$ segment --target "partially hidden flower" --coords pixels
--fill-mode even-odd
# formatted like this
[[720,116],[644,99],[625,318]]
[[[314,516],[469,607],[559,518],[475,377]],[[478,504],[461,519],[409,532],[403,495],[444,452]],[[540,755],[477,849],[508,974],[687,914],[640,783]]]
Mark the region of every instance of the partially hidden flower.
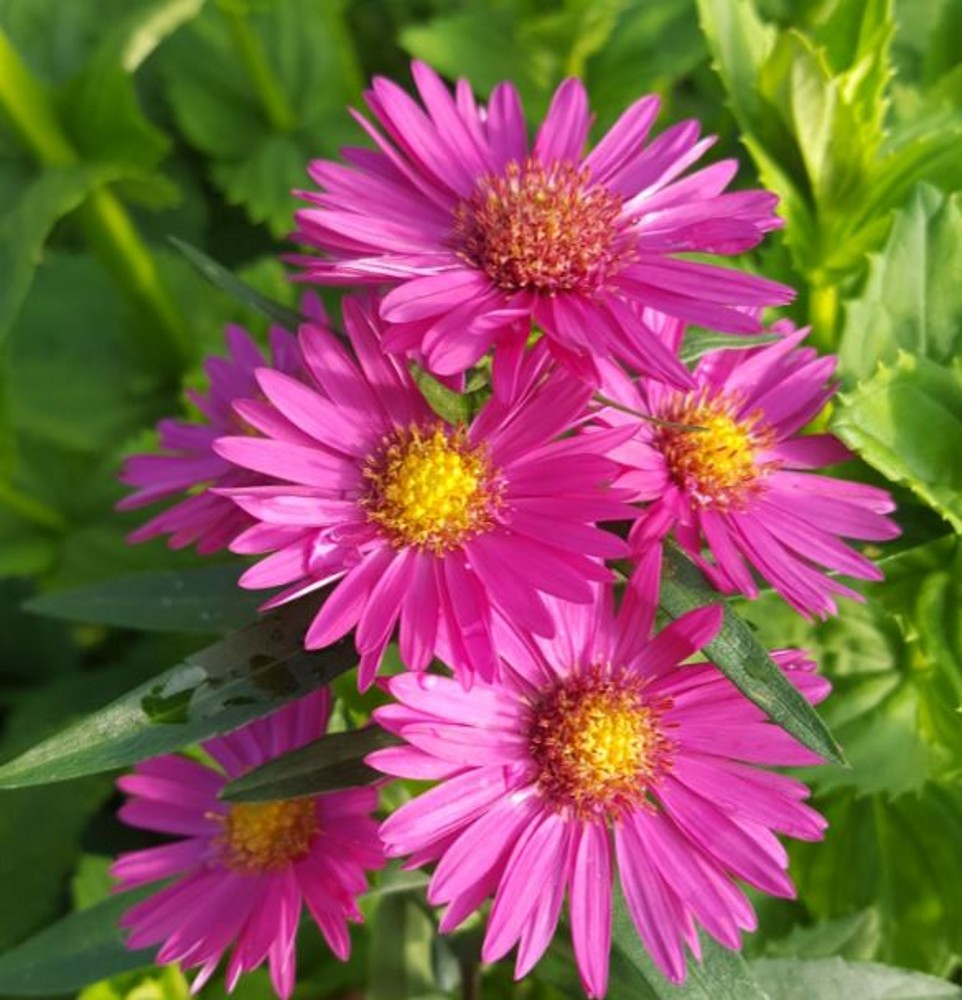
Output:
[[[397,809],[379,830],[389,856],[408,857],[410,866],[436,862],[427,893],[431,904],[446,905],[440,930],[451,931],[493,896],[481,954],[485,961],[497,961],[517,945],[516,978],[526,975],[552,940],[566,895],[576,962],[586,991],[595,998],[606,993],[612,922],[612,892],[617,879],[635,927],[659,968],[675,983],[685,979],[686,947],[699,959],[698,925],[728,948],[740,947],[740,932],[756,927],[755,914],[738,881],[779,897],[794,896],[785,851],[775,833],[813,841],[822,837],[825,821],[802,801],[809,795],[803,784],[765,767],[817,763],[820,759],[771,722],[710,663],[682,663],[716,634],[723,614],[718,606],[690,611],[650,640],[640,628],[633,590],[616,613],[606,590],[592,606],[554,605],[559,627],[554,640],[512,640],[507,632],[500,645],[506,668],[499,683],[478,682],[470,693],[441,675],[397,675],[387,683],[396,703],[377,709],[376,720],[406,743],[370,754],[367,762],[387,775],[437,782],[436,786]],[[797,650],[772,654],[793,684],[813,703],[827,694],[827,685]]]
[[336,582],[306,634],[307,648],[323,648],[355,628],[362,688],[372,683],[386,646],[398,624],[401,659],[410,670],[423,670],[441,642],[452,650],[452,665],[468,684],[474,674],[492,678],[498,666],[491,634],[493,608],[541,635],[555,628],[541,598],[548,593],[573,601],[591,600],[590,581],[612,578],[602,560],[628,553],[624,542],[594,523],[633,513],[606,485],[618,468],[604,453],[627,435],[622,428],[605,434],[563,436],[584,420],[591,389],[569,373],[554,368],[543,347],[514,356],[515,363],[495,365],[493,396],[469,424],[448,425],[430,410],[403,364],[382,352],[374,304],[347,299],[344,306],[345,325],[357,359],[328,331],[310,324],[301,329],[301,346],[311,385],[268,368],[255,373],[264,399],[236,403],[236,412],[263,435],[223,437],[214,446],[220,457],[274,480],[276,484],[226,491],[257,523],[236,539],[231,549],[246,554],[272,553],[245,573],[240,585],[252,588],[288,586],[266,606],[273,606]]
[[234,946],[226,968],[227,990],[232,991],[241,976],[267,961],[273,986],[280,998],[288,998],[295,984],[295,940],[303,903],[337,958],[345,961],[351,948],[347,922],[362,920],[355,899],[368,888],[366,872],[383,866],[383,854],[371,814],[378,802],[373,788],[354,788],[292,800],[231,804],[217,797],[227,782],[281,754],[324,735],[331,701],[325,688],[229,734],[202,743],[211,765],[179,755],[164,755],[143,762],[117,783],[128,798],[119,815],[129,825],[177,837],[172,843],[120,855],[111,870],[122,891],[172,878],[171,883],[125,912],[119,923],[129,931],[126,946],[136,949],[160,945],[157,963],[179,962],[184,968],[201,968],[191,987],[195,993],[214,973],[223,956]]
[[498,84],[485,108],[476,104],[467,81],[459,80],[454,95],[428,66],[415,61],[412,70],[421,106],[393,82],[377,77],[365,96],[378,127],[355,115],[376,148],[345,148],[344,163],[314,161],[308,170],[322,191],[299,193],[311,206],[298,211],[296,241],[324,255],[295,257],[306,280],[327,284],[394,285],[382,303],[381,316],[392,325],[384,345],[391,351],[420,350],[432,371],[445,375],[466,371],[495,343],[527,338],[532,319],[544,330],[554,353],[586,375],[593,375],[595,356],[610,354],[641,371],[687,385],[687,372],[644,323],[636,306],[644,306],[714,328],[739,332],[757,330],[756,307],[790,302],[791,289],[745,272],[685,258],[684,254],[732,255],[748,251],[782,222],[774,213],[777,196],[762,190],[725,192],[738,167],[732,159],[688,172],[714,142],[692,121],[681,122],[648,141],[660,104],[655,95],[633,104],[586,156],[585,148],[592,119],[582,82],[570,78],[560,86],[531,144],[519,96],[511,83]]
[[[253,477],[233,467],[213,451],[213,442],[222,435],[247,429],[239,421],[233,409],[233,402],[258,392],[253,371],[267,363],[292,375],[301,369],[295,336],[277,326],[270,329],[270,353],[267,360],[248,332],[234,324],[226,328],[227,357],[210,357],[203,366],[210,385],[206,393],[188,389],[187,395],[201,416],[191,421],[165,419],[158,423],[160,453],[135,455],[126,459],[120,474],[121,481],[136,490],[117,504],[119,510],[135,509],[175,497],[184,497],[129,535],[128,542],[140,542],[167,535],[169,547],[177,549],[195,545],[201,554],[208,554],[227,547],[232,539],[252,523],[252,519],[231,501],[212,492],[211,488],[251,483]],[[315,297],[305,295],[302,308],[318,322],[323,322],[323,314]]]
[[[895,508],[889,493],[881,488],[820,474],[815,470],[851,459],[849,450],[830,433],[800,434],[836,391],[830,380],[837,359],[800,346],[808,331],[780,322],[771,329],[781,337],[772,344],[753,349],[712,351],[701,358],[694,371],[694,387],[684,392],[646,378],[632,382],[608,366],[603,392],[622,405],[675,426],[642,421],[614,408],[604,412],[604,423],[620,427],[635,421],[637,435],[615,451],[628,470],[617,482],[646,504],[634,526],[630,540],[639,559],[654,567],[662,539],[669,533],[722,591],[758,596],[758,584],[753,569],[802,614],[824,617],[837,611],[833,595],[861,596],[829,573],[870,580],[881,579],[881,572],[867,556],[846,545],[843,538],[877,542],[897,537],[900,528],[886,515]],[[647,572],[635,578],[654,584],[648,599],[657,597],[657,577]]]

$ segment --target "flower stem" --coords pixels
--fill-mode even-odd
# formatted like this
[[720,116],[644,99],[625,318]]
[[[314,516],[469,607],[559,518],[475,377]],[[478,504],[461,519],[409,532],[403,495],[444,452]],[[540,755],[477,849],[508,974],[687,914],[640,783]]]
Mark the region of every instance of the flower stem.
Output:
[[[147,322],[134,328],[137,350],[169,377],[176,378],[193,354],[189,328],[124,206],[107,188],[97,185],[77,211],[77,217],[89,242],[117,283],[137,304]],[[42,166],[55,168],[81,164],[81,158],[58,122],[45,89],[32,75],[4,33],[0,30],[0,113],[4,113],[21,141]],[[147,338],[142,334],[145,329],[155,336]]]
[[699,425],[692,425],[661,419],[639,411],[597,392],[593,395],[593,401],[602,405],[622,412],[654,425],[685,432],[702,432],[708,429]]
[[291,132],[296,124],[296,117],[268,62],[259,40],[248,22],[243,0],[222,0],[220,5],[226,19],[238,54],[254,87],[266,117],[272,128],[278,132]]

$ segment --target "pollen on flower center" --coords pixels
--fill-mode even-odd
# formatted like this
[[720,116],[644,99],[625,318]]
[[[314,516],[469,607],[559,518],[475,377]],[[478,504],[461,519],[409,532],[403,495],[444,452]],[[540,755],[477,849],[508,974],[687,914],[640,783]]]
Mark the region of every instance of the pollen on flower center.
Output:
[[223,831],[218,839],[223,863],[235,871],[252,874],[274,871],[306,855],[318,827],[314,802],[310,798],[259,803],[245,803],[234,805],[223,819]]
[[362,500],[370,519],[379,525],[396,545],[427,548],[440,554],[489,529],[493,523],[493,513],[500,501],[498,484],[484,447],[470,447],[463,426],[451,431],[439,424],[426,430],[415,426],[396,433],[379,452],[369,458],[364,473],[370,484],[368,492]]
[[532,290],[549,293],[574,290],[589,291],[604,283],[607,274],[617,270],[626,253],[617,247],[618,221],[623,199],[599,185],[591,185],[588,171],[569,162],[556,162],[546,165],[533,157],[520,164],[511,160],[502,174],[482,177],[471,196],[459,204],[455,214],[455,236],[458,252],[470,263],[486,272],[495,284],[506,291]]
[[759,413],[736,417],[738,400],[720,395],[709,399],[698,392],[679,397],[662,415],[664,419],[701,429],[660,428],[656,435],[656,444],[664,455],[671,477],[698,506],[725,509],[738,506],[755,493],[772,466],[759,461],[759,454],[772,444],[773,433],[763,424]]
[[653,704],[643,696],[642,685],[636,678],[617,674],[606,668],[594,667],[589,672],[566,679],[534,707],[528,745],[538,769],[538,785],[544,796],[558,808],[584,817],[616,815],[622,808],[643,803],[647,787],[669,766],[671,745],[663,731],[660,719],[665,704]]

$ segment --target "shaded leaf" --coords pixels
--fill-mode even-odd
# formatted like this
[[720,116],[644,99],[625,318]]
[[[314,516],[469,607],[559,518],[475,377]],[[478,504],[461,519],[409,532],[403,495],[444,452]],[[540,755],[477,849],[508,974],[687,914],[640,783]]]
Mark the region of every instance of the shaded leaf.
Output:
[[364,763],[364,757],[375,750],[402,742],[377,726],[326,735],[304,746],[280,756],[228,783],[220,796],[230,801],[266,801],[313,795],[344,788],[371,783],[382,775]]
[[[830,761],[841,764],[844,759],[840,748],[819,715],[776,665],[749,625],[726,606],[724,623],[717,637],[704,647],[704,652],[733,683],[774,721],[806,746]],[[694,608],[718,602],[719,596],[696,567],[675,549],[667,549],[661,590],[660,607],[674,619]]]
[[888,479],[905,485],[950,522],[957,532],[962,532],[962,464],[958,460],[958,442],[962,441],[962,367],[939,365],[923,357],[901,353],[892,367],[882,365],[875,374],[841,397],[833,418],[833,428],[841,439]]
[[260,621],[187,658],[181,664],[143,684],[111,704],[0,767],[0,787],[15,787],[56,781],[131,765],[146,758],[174,750],[238,727],[276,707],[321,686],[357,663],[352,641],[343,640],[315,654],[302,650],[305,629],[316,612],[316,603],[309,601],[290,605],[264,616]]
[[877,910],[870,908],[853,914],[805,926],[797,926],[786,936],[768,944],[765,950],[765,957],[824,958],[836,957],[859,961],[868,961],[876,954],[881,942],[881,922]]
[[68,915],[0,957],[0,993],[9,996],[43,996],[72,992],[90,983],[152,964],[154,949],[131,951],[126,948],[117,921],[126,909],[149,895],[153,889],[146,888],[114,896],[88,908]]
[[147,630],[211,633],[231,631],[255,620],[263,596],[239,589],[237,579],[240,571],[235,565],[215,565],[182,570],[164,570],[135,574],[84,587],[44,593],[28,601],[25,607],[32,612],[73,621]]

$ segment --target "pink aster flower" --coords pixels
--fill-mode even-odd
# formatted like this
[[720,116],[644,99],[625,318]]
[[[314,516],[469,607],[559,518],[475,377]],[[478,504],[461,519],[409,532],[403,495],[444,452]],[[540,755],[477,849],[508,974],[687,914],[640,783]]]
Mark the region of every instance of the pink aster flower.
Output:
[[[369,755],[368,763],[389,775],[439,782],[392,814],[379,829],[389,856],[409,856],[411,866],[437,862],[427,892],[432,905],[447,904],[440,930],[449,932],[493,896],[481,957],[497,961],[517,945],[516,978],[526,975],[552,940],[566,894],[576,962],[587,993],[598,998],[606,992],[611,935],[613,881],[617,877],[638,933],[660,969],[675,983],[685,979],[685,945],[699,958],[698,925],[728,948],[740,947],[740,931],[755,928],[754,912],[736,879],[775,896],[793,897],[786,853],[774,833],[817,841],[826,823],[802,801],[809,794],[803,784],[762,767],[816,763],[819,759],[772,723],[710,663],[682,663],[715,635],[722,619],[719,606],[687,613],[651,640],[638,625],[638,608],[631,593],[616,614],[608,589],[591,606],[554,605],[559,627],[553,640],[498,637],[507,669],[498,683],[479,682],[469,693],[448,678],[432,675],[397,675],[387,683],[397,703],[376,710],[376,720],[406,743]],[[799,652],[779,650],[775,660],[811,702],[823,698],[828,688]]]
[[[234,400],[257,393],[254,370],[267,362],[248,332],[233,324],[225,329],[229,356],[209,358],[204,366],[210,385],[206,393],[188,390],[186,394],[201,413],[200,421],[162,420],[158,425],[161,454],[139,454],[126,459],[119,479],[137,490],[117,504],[119,511],[138,508],[185,493],[185,497],[132,533],[127,541],[138,542],[169,534],[169,547],[177,549],[195,544],[202,555],[225,548],[233,538],[252,523],[252,519],[228,499],[211,491],[210,487],[246,484],[257,478],[236,469],[214,452],[211,445],[218,436],[245,429],[233,411]],[[301,369],[295,337],[277,326],[270,330],[271,361],[278,369],[294,374]],[[315,297],[306,295],[302,306],[321,323],[324,316]]]
[[[629,470],[617,482],[648,504],[637,520],[630,541],[649,569],[657,565],[661,539],[669,532],[720,589],[757,597],[758,585],[746,561],[800,613],[824,617],[837,611],[833,593],[858,598],[858,594],[824,571],[875,581],[883,575],[868,558],[844,543],[841,537],[880,542],[899,535],[899,527],[885,515],[895,507],[888,492],[880,489],[819,474],[812,470],[851,459],[851,453],[832,434],[799,434],[833,394],[834,356],[819,357],[814,349],[798,347],[808,333],[781,322],[773,327],[782,340],[756,349],[715,351],[701,358],[694,372],[695,387],[683,392],[644,377],[634,384],[609,365],[604,392],[628,407],[660,419],[702,429],[689,431],[636,420],[637,435],[615,453]],[[657,596],[657,575],[646,571],[635,578],[650,588],[649,600]],[[636,418],[607,409],[604,422],[624,426]],[[662,332],[670,342],[676,334],[667,323]]]
[[207,982],[232,943],[234,947],[226,969],[227,990],[232,991],[241,976],[268,960],[273,988],[282,999],[291,995],[295,980],[295,939],[303,902],[335,955],[345,961],[351,948],[347,922],[362,920],[355,898],[367,889],[366,871],[383,866],[383,854],[370,813],[377,807],[377,793],[373,788],[353,788],[313,797],[258,803],[229,804],[217,797],[227,781],[324,734],[331,701],[325,688],[229,734],[201,744],[214,763],[209,765],[178,755],[164,755],[141,763],[117,784],[129,797],[119,816],[129,825],[180,838],[171,843],[121,855],[111,869],[122,891],[170,878],[174,881],[125,913],[120,924],[130,930],[126,946],[137,949],[161,944],[156,961],[200,969],[192,988],[195,993]]
[[396,624],[400,624],[400,652],[409,670],[424,670],[441,641],[452,650],[452,663],[467,684],[475,672],[490,679],[498,669],[491,632],[492,608],[541,635],[555,628],[541,597],[550,593],[571,601],[590,601],[590,582],[612,578],[602,561],[628,551],[622,540],[596,526],[597,520],[622,519],[633,512],[606,485],[618,468],[604,453],[625,436],[625,429],[559,438],[584,420],[591,389],[568,372],[555,369],[541,347],[495,365],[493,396],[469,425],[449,426],[431,412],[402,363],[382,352],[374,306],[348,299],[344,307],[345,323],[357,360],[326,330],[308,325],[301,330],[301,353],[316,383],[310,385],[268,368],[255,373],[265,400],[236,403],[236,413],[265,436],[224,437],[215,444],[216,453],[236,465],[276,480],[276,485],[229,489],[230,496],[258,522],[233,542],[234,552],[272,553],[240,578],[242,587],[290,586],[267,603],[270,607],[337,581],[306,634],[307,648],[324,648],[355,627],[362,688],[371,684]]
[[392,352],[420,348],[431,370],[445,375],[465,371],[497,340],[527,338],[531,317],[546,333],[554,353],[586,374],[592,373],[595,354],[612,354],[636,369],[686,385],[686,371],[645,325],[634,306],[641,305],[721,330],[754,331],[759,327],[752,307],[790,302],[792,290],[768,280],[680,256],[689,253],[730,255],[748,251],[781,222],[774,214],[777,197],[760,189],[725,193],[738,165],[730,159],[685,174],[713,143],[694,121],[681,122],[648,141],[660,104],[652,95],[635,102],[587,156],[585,147],[592,118],[583,85],[573,78],[562,83],[531,145],[518,92],[509,82],[496,86],[486,108],[476,105],[467,81],[459,81],[453,96],[432,69],[416,61],[411,68],[423,107],[391,81],[377,77],[365,99],[382,131],[356,114],[376,149],[345,148],[344,163],[313,161],[308,172],[323,191],[299,193],[312,206],[298,212],[296,241],[323,251],[324,257],[299,257],[305,279],[327,284],[393,284],[381,307],[382,317],[393,325],[384,344]]

